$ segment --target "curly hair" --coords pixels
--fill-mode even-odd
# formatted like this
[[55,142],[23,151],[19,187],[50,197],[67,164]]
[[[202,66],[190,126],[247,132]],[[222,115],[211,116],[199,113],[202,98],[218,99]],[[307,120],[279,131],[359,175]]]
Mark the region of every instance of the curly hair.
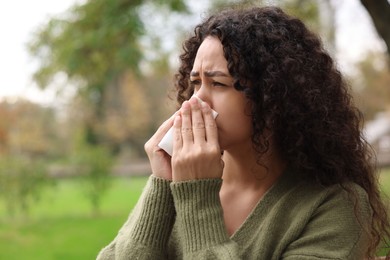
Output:
[[357,197],[352,190],[342,185],[348,182],[353,182],[359,185],[367,192],[373,213],[373,220],[369,229],[371,236],[371,244],[367,251],[368,258],[373,255],[382,238],[389,235],[390,224],[384,204],[381,200],[375,170],[373,153],[369,145],[362,136],[362,115],[353,103],[349,88],[329,54],[325,51],[319,38],[307,29],[303,22],[284,13],[280,8],[274,7],[227,10],[211,16],[195,28],[194,35],[188,38],[183,45],[184,52],[180,56],[181,63],[176,78],[175,87],[179,104],[188,99],[194,91],[189,83],[189,77],[199,46],[207,36],[217,37],[222,43],[225,57],[228,63],[228,69],[234,80],[234,87],[239,91],[243,91],[250,101],[253,130],[252,140],[255,149],[260,156],[268,150],[269,141],[262,133],[267,129],[271,129],[276,146],[289,167],[300,173],[303,178],[325,185],[341,184],[355,199],[356,206]]

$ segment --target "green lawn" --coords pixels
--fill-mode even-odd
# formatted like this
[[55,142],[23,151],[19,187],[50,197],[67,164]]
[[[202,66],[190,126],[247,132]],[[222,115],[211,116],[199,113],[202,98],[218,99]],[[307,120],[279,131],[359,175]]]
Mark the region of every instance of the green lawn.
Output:
[[[92,216],[90,206],[80,190],[80,184],[73,180],[61,180],[55,187],[45,190],[43,199],[32,208],[28,217],[20,217],[11,220],[6,217],[4,206],[0,200],[0,259],[14,260],[25,259],[49,260],[95,259],[98,251],[112,240],[126,219],[131,209],[136,202],[146,182],[147,177],[135,177],[131,178],[123,178],[114,180],[112,187],[104,199],[101,216]],[[382,171],[380,177],[382,191],[390,198],[390,169]]]
[[137,177],[139,178],[119,179],[115,180],[112,187],[103,202],[101,215],[93,218],[88,202],[80,191],[80,184],[71,180],[61,180],[55,188],[45,190],[45,197],[31,211],[28,218],[18,218],[10,221],[6,216],[4,206],[0,203],[0,259],[7,259],[12,260],[27,259],[31,260],[38,259],[42,260],[49,259],[95,259],[98,252],[101,248],[114,238],[119,229],[127,218],[146,182],[146,177]]
[[[390,202],[390,168],[388,168],[380,171],[380,180],[379,178],[382,194],[383,194],[383,198],[388,204],[389,206]],[[389,248],[384,248],[380,250],[379,251],[379,255],[384,255],[389,252]]]
[[380,182],[382,191],[385,195],[386,197],[390,198],[390,167],[385,169],[384,169],[380,171]]

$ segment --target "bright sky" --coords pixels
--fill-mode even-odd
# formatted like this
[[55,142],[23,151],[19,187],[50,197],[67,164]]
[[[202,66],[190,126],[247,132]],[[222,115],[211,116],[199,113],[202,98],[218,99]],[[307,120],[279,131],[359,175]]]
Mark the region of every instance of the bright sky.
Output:
[[343,1],[333,0],[339,7],[336,18],[336,26],[337,30],[336,43],[338,51],[338,61],[341,66],[347,66],[354,62],[364,58],[364,53],[368,51],[385,51],[386,47],[384,41],[378,36],[371,19],[359,0],[345,0]]
[[[23,96],[33,100],[45,103],[50,103],[55,96],[54,91],[47,91],[43,92],[36,89],[35,85],[32,81],[31,77],[34,66],[26,50],[26,43],[30,38],[32,33],[37,27],[45,22],[51,16],[64,12],[75,3],[81,1],[75,0],[63,0],[59,1],[47,0],[24,1],[22,0],[13,0],[11,1],[3,1],[0,10],[0,30],[1,34],[0,49],[0,99],[7,97]],[[370,20],[367,14],[360,4],[358,0],[344,0],[341,5],[341,9],[336,18],[337,23],[339,26],[339,33],[337,37],[337,45],[341,53],[339,62],[341,66],[348,66],[348,62],[358,59],[366,49],[384,49],[384,44],[377,37]]]
[[7,97],[23,96],[33,100],[46,103],[52,101],[54,93],[48,91],[42,92],[33,87],[36,85],[32,82],[31,75],[34,67],[32,61],[27,52],[26,48],[26,44],[31,37],[31,33],[35,30],[51,16],[63,12],[76,2],[76,0],[63,0],[59,1],[47,0],[37,0],[31,1],[17,0],[2,2],[0,10],[0,30],[1,34],[0,49],[0,98]]

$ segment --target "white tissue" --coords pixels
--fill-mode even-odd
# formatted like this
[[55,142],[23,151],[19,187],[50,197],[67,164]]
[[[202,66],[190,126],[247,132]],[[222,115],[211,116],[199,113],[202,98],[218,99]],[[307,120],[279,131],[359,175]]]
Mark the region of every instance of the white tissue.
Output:
[[[172,156],[173,148],[173,127],[171,127],[162,139],[158,145],[161,148],[165,151],[171,156]],[[214,119],[216,118],[218,114],[216,111],[212,110],[212,114]],[[199,101],[200,105],[203,101],[200,98],[194,95]]]

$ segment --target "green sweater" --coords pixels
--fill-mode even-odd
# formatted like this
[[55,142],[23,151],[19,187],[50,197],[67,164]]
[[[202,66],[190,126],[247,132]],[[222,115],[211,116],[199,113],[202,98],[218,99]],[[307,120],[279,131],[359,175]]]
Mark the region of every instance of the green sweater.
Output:
[[291,174],[285,173],[279,180],[262,198],[239,229],[229,238],[224,225],[223,210],[220,203],[219,196],[222,180],[216,179],[198,180],[174,183],[151,176],[139,201],[115,239],[99,253],[98,260],[113,259],[219,259],[223,260],[234,259],[354,259],[363,259],[369,237],[363,227],[372,219],[366,192],[357,185],[347,185],[358,193],[356,209],[360,218],[355,218],[353,198],[339,185],[325,187],[298,180]]

